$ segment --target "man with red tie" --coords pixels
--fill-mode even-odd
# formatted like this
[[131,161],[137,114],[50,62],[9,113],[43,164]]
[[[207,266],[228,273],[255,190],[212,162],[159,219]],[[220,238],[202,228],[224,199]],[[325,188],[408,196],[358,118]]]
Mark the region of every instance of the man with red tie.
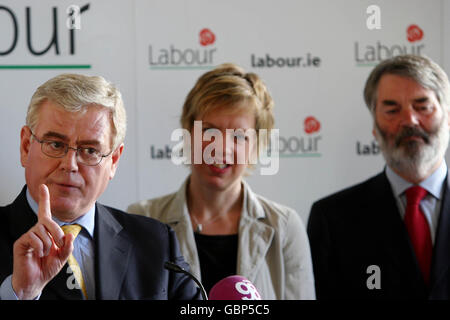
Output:
[[450,294],[450,197],[448,171],[444,158],[449,140],[450,87],[448,77],[438,65],[425,56],[401,55],[381,62],[371,73],[365,85],[364,94],[365,101],[374,119],[373,133],[379,145],[386,162],[385,171],[363,182],[313,203],[308,224],[308,234],[310,239],[318,299],[352,298],[361,299],[448,299]]

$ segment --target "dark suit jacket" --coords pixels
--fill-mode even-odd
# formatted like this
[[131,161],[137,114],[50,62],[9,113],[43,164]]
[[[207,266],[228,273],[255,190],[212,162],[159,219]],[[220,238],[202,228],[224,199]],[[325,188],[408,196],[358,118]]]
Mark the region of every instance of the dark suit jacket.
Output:
[[[150,218],[130,214],[96,203],[94,236],[95,258],[96,299],[184,299],[200,299],[200,292],[194,283],[185,275],[171,272],[164,269],[164,262],[173,261],[187,269],[189,268],[180,253],[177,240],[174,231],[168,226]],[[19,237],[30,229],[37,221],[37,217],[33,212],[26,199],[26,186],[12,204],[0,208],[0,283],[13,272],[13,244]],[[59,274],[49,282],[42,292],[41,299],[82,299],[81,291],[76,289],[68,289],[66,283],[69,276],[66,265]]]
[[[317,299],[337,299],[341,298],[372,299],[450,299],[450,198],[448,174],[444,188],[444,195],[434,244],[429,288],[424,284],[407,231],[398,209],[389,181],[384,172],[366,181],[320,200],[313,204],[308,223],[308,233],[310,241],[316,284]],[[380,279],[381,289],[368,289],[367,280],[375,272],[366,270],[371,264],[380,267]]]

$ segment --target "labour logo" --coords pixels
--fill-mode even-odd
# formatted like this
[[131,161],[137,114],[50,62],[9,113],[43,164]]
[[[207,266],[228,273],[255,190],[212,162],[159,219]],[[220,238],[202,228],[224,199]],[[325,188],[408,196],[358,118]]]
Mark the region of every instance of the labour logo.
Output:
[[314,133],[319,131],[321,126],[319,121],[314,117],[312,116],[308,116],[310,117],[305,118],[304,123],[304,129],[305,133],[310,134]]
[[418,26],[413,24],[414,25],[410,25],[407,29],[407,38],[409,42],[414,42],[419,41],[423,38],[424,34],[423,30]]
[[203,46],[207,46],[213,44],[215,41],[215,35],[210,29],[206,28],[205,28],[200,31],[199,36],[200,40],[200,44]]

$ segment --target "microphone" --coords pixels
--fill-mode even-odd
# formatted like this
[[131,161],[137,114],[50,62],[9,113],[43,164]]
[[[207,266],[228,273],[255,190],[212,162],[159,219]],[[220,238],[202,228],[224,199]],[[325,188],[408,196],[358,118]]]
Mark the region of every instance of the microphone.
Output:
[[249,280],[242,276],[236,275],[232,275],[234,276],[229,276],[221,280],[212,287],[209,293],[210,300],[261,300],[261,296],[253,284]]
[[204,300],[208,300],[208,297],[205,289],[201,283],[194,275],[175,263],[170,261],[166,261],[164,265],[165,269],[178,273],[181,273],[185,274],[193,280],[197,285],[200,288],[203,299]]

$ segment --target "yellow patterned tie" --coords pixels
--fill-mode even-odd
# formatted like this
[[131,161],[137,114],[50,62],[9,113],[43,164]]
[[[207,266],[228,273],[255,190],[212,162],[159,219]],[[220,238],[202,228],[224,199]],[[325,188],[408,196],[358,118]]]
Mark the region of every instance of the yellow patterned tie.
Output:
[[[68,263],[71,268],[72,271],[76,280],[84,295],[87,300],[88,298],[84,280],[81,271],[80,267],[77,261],[73,255],[74,254],[71,254],[68,259]],[[82,227],[81,226],[77,224],[72,224],[74,225],[64,225],[61,227],[64,233],[67,234],[72,234],[76,238],[79,233],[80,232]]]

